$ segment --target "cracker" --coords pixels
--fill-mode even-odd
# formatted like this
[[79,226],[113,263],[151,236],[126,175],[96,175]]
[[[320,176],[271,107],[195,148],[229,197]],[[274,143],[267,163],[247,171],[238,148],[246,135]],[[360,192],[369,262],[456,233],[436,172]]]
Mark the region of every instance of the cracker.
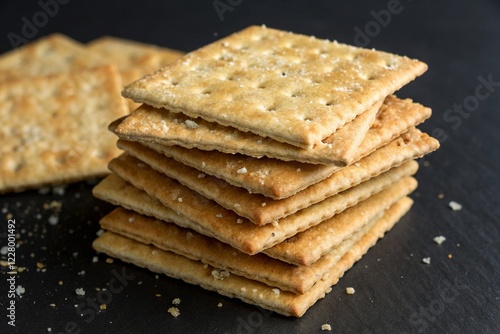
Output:
[[109,64],[108,60],[100,57],[85,48],[85,46],[64,35],[55,33],[45,37],[41,38],[18,49],[5,53],[0,56],[0,69],[1,75],[0,82],[7,82],[14,79],[20,79],[28,77],[41,76],[65,72],[91,68],[102,65]]
[[419,61],[379,51],[363,49],[315,38],[262,27],[253,26],[208,45],[188,54],[175,63],[141,79],[125,87],[122,94],[136,101],[158,107],[163,107],[173,112],[181,112],[191,117],[201,117],[208,121],[250,132],[301,147],[309,148],[319,143],[351,120],[425,71],[428,66]]
[[[232,154],[239,153],[257,158],[266,157],[290,161],[339,165],[358,160],[412,127],[418,125],[431,115],[431,110],[408,99],[402,100],[392,95],[385,99],[374,123],[364,137],[361,143],[354,143],[350,146],[358,149],[337,152],[338,148],[344,146],[345,138],[358,128],[352,124],[358,122],[360,117],[368,117],[370,113],[366,112],[357,117],[351,122],[336,131],[333,135],[311,149],[307,150],[256,135],[249,132],[243,132],[230,127],[226,127],[197,118],[193,119],[181,114],[172,113],[163,108],[157,109],[147,105],[143,105],[124,119],[114,123],[110,127],[120,138],[133,141],[150,142],[168,146],[177,145],[187,148],[195,148],[203,150],[214,150]],[[340,156],[344,156],[345,160],[340,160]],[[359,133],[364,134],[363,129]]]
[[417,186],[417,180],[411,177],[407,177],[376,194],[336,215],[286,240],[286,241],[264,251],[268,255],[286,262],[298,265],[310,265],[339,245],[347,238],[354,233],[358,231],[381,212],[386,209],[399,200],[415,190]]
[[107,164],[111,158],[119,154],[112,135],[105,129],[110,120],[124,115],[127,111],[119,91],[121,83],[118,73],[111,65],[85,71],[60,74],[47,77],[37,77],[0,83],[0,118],[4,121],[0,131],[0,192],[25,189],[42,185],[72,181],[107,174]]
[[[278,160],[268,158],[256,159],[237,154],[233,155],[226,154],[215,151],[207,152],[195,149],[187,149],[176,146],[166,146],[148,143],[142,143],[156,151],[173,158],[184,164],[195,168],[206,174],[213,175],[224,180],[233,185],[246,189],[251,193],[256,193],[275,199],[285,199],[302,191],[306,192],[307,188],[339,173],[351,173],[355,169],[359,172],[363,171],[373,176],[376,171],[388,169],[406,160],[416,158],[431,152],[439,147],[439,143],[434,139],[416,129],[410,129],[409,131],[385,146],[375,151],[364,159],[345,168],[329,165],[317,165],[292,162],[284,163]],[[283,211],[275,211],[274,218],[264,217],[260,220],[265,221],[278,219],[283,215]],[[319,194],[326,192],[330,194],[338,189],[324,188]],[[253,212],[271,211],[271,208],[263,208]],[[348,178],[338,184],[342,184],[352,178]],[[316,190],[311,193],[318,194],[317,188],[311,188]],[[292,206],[286,210],[293,210]]]
[[334,249],[310,266],[295,266],[269,257],[263,254],[258,254],[251,256],[243,253],[223,243],[190,230],[179,227],[174,224],[168,224],[162,221],[144,216],[121,208],[117,208],[109,214],[101,219],[100,224],[103,229],[119,234],[146,244],[151,244],[163,250],[170,251],[194,260],[199,260],[210,265],[250,279],[256,280],[280,289],[297,293],[305,293],[330,269],[334,266],[341,257],[364,235],[370,231],[383,212],[359,230],[346,239]]
[[[245,217],[257,224],[262,225],[271,223],[356,185],[405,162],[425,154],[433,150],[437,142],[426,135],[420,136],[421,132],[417,131],[412,131],[364,158],[357,163],[345,168],[293,195],[284,199],[276,200],[260,194],[250,194],[243,188],[233,187],[220,180],[215,180],[184,165],[175,162],[142,147],[135,143],[119,141],[119,146],[157,170],[176,179],[183,184],[215,201],[227,209],[232,210]],[[286,174],[282,168],[275,170],[262,168],[262,166],[253,166],[242,161],[239,168],[245,167],[250,179],[254,173],[260,178],[265,175],[269,178],[277,177],[267,182],[273,182],[279,185],[284,183],[303,182],[302,178],[310,177],[311,170],[290,170]],[[289,167],[282,164],[275,167]],[[206,157],[207,162],[213,157]],[[258,172],[263,170],[269,173]],[[237,169],[232,166],[232,170]]]
[[379,102],[347,124],[336,131],[336,133],[311,149],[307,150],[256,135],[249,132],[244,132],[200,119],[192,119],[182,114],[172,113],[163,108],[159,109],[143,104],[129,116],[117,123],[110,126],[120,138],[134,141],[151,142],[169,146],[178,145],[187,148],[195,148],[203,150],[215,150],[225,153],[233,154],[238,153],[258,158],[264,156],[289,161],[296,161],[310,163],[322,163],[343,166],[350,163],[356,150],[374,121],[381,104]]
[[181,279],[187,283],[199,285],[205,289],[217,292],[222,295],[233,298],[239,298],[245,302],[271,310],[283,315],[300,317],[317,301],[325,296],[330,286],[334,285],[377,241],[387,231],[391,228],[410,207],[412,202],[409,198],[404,198],[392,207],[388,209],[374,227],[355,244],[320,281],[304,294],[297,294],[285,291],[277,293],[275,289],[265,284],[233,274],[218,279],[211,273],[218,272],[218,269],[173,253],[126,238],[107,231],[93,242],[93,247],[100,252],[158,273],[162,273],[174,278]]
[[320,222],[321,212],[324,211],[331,215],[338,213],[387,187],[387,181],[392,180],[394,176],[382,175],[358,186],[336,195],[327,204],[327,209],[320,205],[308,210],[302,210],[302,215],[286,217],[277,223],[258,226],[230,211],[223,208],[194,191],[181,185],[177,181],[161,175],[142,163],[137,163],[138,170],[129,164],[115,164],[114,169],[134,185],[130,184],[116,174],[112,174],[95,187],[93,192],[96,197],[109,202],[146,215],[155,217],[161,220],[171,221],[182,227],[190,228],[202,234],[213,237],[247,254],[255,254],[280,242]]

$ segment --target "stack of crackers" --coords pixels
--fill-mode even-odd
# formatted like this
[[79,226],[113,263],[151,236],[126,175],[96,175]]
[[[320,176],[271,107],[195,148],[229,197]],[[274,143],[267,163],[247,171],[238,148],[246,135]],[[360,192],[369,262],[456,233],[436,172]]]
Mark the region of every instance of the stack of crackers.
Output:
[[106,130],[109,122],[132,111],[137,105],[131,103],[127,104],[120,94],[121,87],[158,67],[173,62],[184,53],[172,50],[112,37],[102,37],[85,45],[60,34],[52,34],[0,56],[0,116],[2,123],[0,130],[0,193],[27,189],[85,179],[106,174],[108,162],[119,153],[116,147],[114,136]]
[[349,268],[411,208],[412,201],[408,196],[418,185],[412,176],[418,169],[416,159],[437,149],[439,142],[414,127],[431,116],[431,110],[408,99],[400,99],[392,93],[425,72],[427,66],[419,61],[383,52],[363,49],[264,27],[253,26],[187,54],[176,62],[140,79],[125,87],[121,94],[142,105],[128,116],[114,121],[109,127],[118,137],[118,147],[126,152],[109,163],[112,174],[95,187],[94,196],[119,206],[100,221],[105,232],[94,241],[95,250],[137,265],[288,316],[300,317],[317,301],[325,296]]

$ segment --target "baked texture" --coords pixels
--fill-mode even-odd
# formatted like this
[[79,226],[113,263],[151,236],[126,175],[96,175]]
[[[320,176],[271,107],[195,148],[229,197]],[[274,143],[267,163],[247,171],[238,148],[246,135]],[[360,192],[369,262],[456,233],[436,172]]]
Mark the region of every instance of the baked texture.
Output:
[[[375,120],[371,119],[370,111],[365,112],[339,129],[332,135],[310,149],[305,149],[253,134],[249,132],[243,132],[231,127],[225,127],[213,122],[208,122],[200,118],[194,119],[178,113],[172,113],[163,108],[158,109],[147,105],[143,105],[126,118],[112,123],[110,128],[120,138],[132,141],[146,142],[160,152],[162,147],[153,143],[169,146],[176,145],[189,149],[194,148],[210,151],[214,150],[225,153],[250,156],[257,158],[266,157],[290,161],[341,166],[358,160],[413,127],[421,123],[431,115],[431,110],[409,99],[400,99],[392,95],[386,98],[380,108]],[[367,132],[364,127],[367,123],[371,126]],[[357,134],[356,141],[348,138],[354,138],[353,133]],[[360,122],[360,117],[369,119]]]
[[[401,198],[400,194],[408,193],[414,181],[410,179],[406,179],[391,187],[393,191],[385,192],[374,201],[369,202],[365,201],[358,204],[362,209],[363,215],[359,215],[360,210],[354,208],[345,211],[336,218],[338,222],[330,225],[335,227],[335,237],[343,239],[317,260],[306,266],[289,264],[285,262],[271,258],[263,254],[248,255],[241,252],[228,245],[188,229],[179,227],[175,224],[171,224],[119,208],[101,219],[100,224],[102,228],[125,236],[147,244],[152,244],[161,249],[173,252],[195,260],[200,260],[205,263],[241,276],[256,280],[281,289],[298,293],[304,293],[312,287],[329,270],[354,243],[367,233],[387,208],[391,206]],[[313,245],[327,244],[327,240],[313,236]],[[307,253],[311,247],[302,250]],[[360,228],[355,231],[354,225]],[[377,213],[377,204],[379,208]]]
[[[229,187],[221,180],[216,180],[218,186],[225,189],[215,192],[216,188],[212,186],[211,191],[195,186],[194,182],[201,182],[204,174],[175,163],[151,152],[144,150],[135,143],[119,143],[120,147],[125,148],[134,155],[139,157],[164,174],[174,176],[182,183],[217,201],[223,206],[240,214],[261,225],[275,221],[323,200],[405,162],[419,157],[433,151],[439,145],[436,140],[417,130],[412,130],[354,164],[344,168],[294,194],[283,199],[275,200],[261,194],[249,194],[244,183],[240,190]],[[310,177],[311,170],[304,169],[282,169],[288,167],[276,164],[274,169],[263,168],[259,165],[251,166],[247,163],[241,163],[239,168],[246,166],[248,178],[260,179],[266,182],[269,177],[279,187],[288,187],[293,183],[302,183]],[[235,166],[231,166],[228,174],[239,175]],[[181,176],[189,173],[189,180]],[[170,169],[165,168],[163,164],[169,164]],[[210,161],[213,157],[207,156],[206,161]]]
[[[331,165],[318,165],[301,163],[292,161],[285,163],[277,159],[265,158],[257,159],[237,154],[233,155],[213,151],[207,152],[195,149],[187,149],[176,146],[166,146],[148,143],[141,143],[146,146],[191,167],[195,168],[206,174],[213,175],[226,181],[231,184],[245,189],[252,193],[256,193],[275,199],[283,199],[291,196],[339,172],[346,172],[362,165],[364,169],[373,170],[383,165],[390,166],[390,162],[400,163],[413,155],[420,156],[433,151],[439,147],[439,143],[434,139],[416,129],[410,129],[398,139],[394,139],[388,144],[373,152],[365,158],[347,167],[342,167]],[[120,140],[119,145],[124,146]]]
[[21,79],[29,77],[42,76],[71,71],[85,70],[95,67],[109,64],[109,61],[86,49],[84,45],[62,34],[55,33],[41,38],[23,46],[18,49],[7,52],[0,56],[0,82],[9,82],[15,79]]
[[107,163],[119,153],[112,135],[105,128],[110,121],[126,114],[127,110],[120,93],[121,79],[114,66],[104,66],[82,71],[63,73],[50,76],[19,79],[0,83],[0,118],[4,120],[0,132],[0,192],[16,191],[48,184],[60,183],[108,174]]
[[317,144],[373,105],[426,71],[427,65],[419,61],[379,51],[363,49],[334,42],[258,26],[253,26],[189,53],[175,63],[126,86],[121,94],[139,102],[181,113],[191,117],[200,117],[208,121],[250,132],[301,147],[310,148]]
[[93,242],[93,247],[98,251],[155,272],[179,279],[191,284],[195,284],[228,297],[240,299],[247,303],[259,306],[286,316],[300,317],[313,305],[320,299],[324,298],[330,287],[336,284],[341,277],[395,224],[411,207],[412,199],[404,198],[387,210],[371,230],[358,241],[353,246],[320,281],[304,294],[297,294],[286,291],[281,291],[259,282],[233,274],[220,276],[220,269],[202,263],[171,252],[164,251],[156,247],[147,245],[107,231]]
[[[385,174],[356,186],[329,199],[323,206],[319,205],[308,210],[303,210],[301,215],[292,215],[273,224],[258,226],[230,211],[223,208],[194,191],[180,185],[177,181],[161,176],[157,177],[147,165],[139,163],[140,170],[135,171],[128,165],[119,166],[122,175],[128,179],[133,185],[115,174],[110,175],[95,187],[93,192],[96,197],[116,205],[162,220],[173,222],[180,226],[192,229],[200,233],[217,239],[247,254],[255,254],[275,245],[296,234],[318,224],[323,220],[341,212],[385,188],[405,175],[401,170],[390,171]],[[411,171],[411,166],[402,167]]]

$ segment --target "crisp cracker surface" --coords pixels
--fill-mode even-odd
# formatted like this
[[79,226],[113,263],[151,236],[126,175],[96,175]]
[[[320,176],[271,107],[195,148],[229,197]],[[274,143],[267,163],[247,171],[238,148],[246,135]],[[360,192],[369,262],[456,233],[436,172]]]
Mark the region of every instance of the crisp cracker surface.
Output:
[[[392,95],[386,98],[377,115],[375,120],[365,135],[362,130],[363,139],[359,145],[351,143],[350,148],[343,152],[335,152],[346,143],[344,138],[359,128],[359,118],[369,116],[370,112],[366,112],[336,131],[333,135],[311,149],[305,149],[282,143],[247,132],[243,132],[230,127],[226,127],[198,118],[194,119],[181,114],[172,113],[163,108],[158,109],[144,104],[126,118],[115,122],[109,128],[121,138],[128,140],[155,143],[168,146],[177,145],[187,148],[196,148],[202,150],[213,150],[233,154],[239,153],[245,155],[260,158],[264,156],[289,161],[295,161],[319,164],[337,164],[348,161],[353,162],[370,153],[377,148],[422,122],[431,116],[431,109],[414,102],[410,99],[400,99]],[[346,159],[345,161],[338,160],[343,154]]]
[[127,111],[124,102],[119,93],[121,82],[119,75],[112,65],[89,70],[42,77],[30,78],[0,83],[0,118],[5,121],[0,129],[0,192],[36,187],[42,185],[83,179],[89,177],[107,174],[107,163],[120,152],[115,147],[113,137],[106,129],[106,125],[113,119],[124,115]]
[[93,192],[95,196],[101,199],[137,212],[163,220],[173,222],[182,227],[190,228],[202,234],[213,237],[238,249],[247,254],[255,254],[275,245],[296,234],[318,224],[323,220],[335,215],[380,191],[411,171],[411,166],[404,166],[403,169],[410,168],[403,173],[399,170],[390,171],[382,175],[334,196],[322,205],[317,205],[308,210],[302,210],[300,214],[290,216],[280,220],[277,224],[269,224],[262,226],[258,226],[231,211],[227,210],[194,191],[181,185],[174,180],[163,176],[155,172],[144,163],[136,163],[137,168],[125,161],[114,160],[111,165],[112,169],[120,175],[112,174],[95,187]]
[[[189,188],[216,202],[226,209],[231,210],[257,224],[262,225],[274,222],[284,217],[284,211],[287,215],[330,197],[343,190],[353,187],[362,180],[374,177],[380,170],[392,165],[394,161],[390,159],[383,159],[384,164],[377,164],[373,163],[367,164],[362,161],[356,166],[347,167],[333,175],[328,179],[320,182],[311,189],[306,189],[289,198],[282,200],[273,200],[259,194],[250,194],[243,188],[233,186],[212,176],[203,174],[199,171],[153,151],[137,143],[120,140],[117,146],[154,169],[178,181]],[[417,162],[410,161],[397,168],[392,169],[386,178],[393,181],[402,175],[407,176],[415,173],[418,167]],[[398,151],[394,150],[392,158],[398,155]],[[398,165],[399,160],[395,160]]]
[[419,61],[383,52],[363,49],[315,38],[262,27],[253,26],[190,53],[175,63],[141,79],[127,86],[122,93],[126,97],[157,107],[163,107],[175,112],[181,112],[191,117],[199,116],[207,120],[246,131],[301,147],[313,147],[348,122],[425,71],[427,66]]
[[[120,146],[153,166],[157,169],[180,180],[194,189],[217,201],[222,205],[247,217],[259,224],[264,224],[272,222],[325,199],[401,164],[406,161],[417,158],[435,150],[439,145],[435,139],[413,128],[407,133],[354,164],[339,170],[330,171],[331,175],[318,182],[311,185],[291,196],[277,200],[268,197],[268,195],[250,194],[245,189],[251,192],[258,192],[248,185],[263,182],[264,186],[274,184],[281,186],[280,180],[285,183],[283,187],[290,187],[297,183],[301,183],[309,178],[314,171],[299,168],[290,170],[288,165],[278,164],[272,168],[243,160],[237,165],[221,165],[215,176],[244,189],[236,192],[219,181],[219,186],[224,186],[227,191],[219,191],[214,187],[209,188],[199,187],[179,176],[189,174],[191,179],[196,178],[201,174],[205,173],[205,167],[211,164],[221,162],[209,156],[205,157],[197,168],[201,169],[201,173],[192,170],[187,167],[182,166],[183,172],[173,174],[179,167],[168,169],[162,167],[162,163],[167,164],[168,159],[163,162],[161,156],[140,148],[134,143],[127,144],[120,142]],[[238,168],[247,168],[247,174],[238,174]],[[242,181],[235,184],[229,179],[234,176]],[[332,167],[316,165],[324,169]],[[174,165],[169,161],[170,168]],[[239,208],[234,204],[240,204]]]
[[0,56],[0,82],[7,82],[14,79],[20,79],[28,77],[41,76],[77,70],[82,70],[104,65],[109,64],[109,61],[105,58],[100,57],[89,50],[83,45],[62,34],[55,33],[41,38],[18,49],[7,52]]
[[192,260],[182,256],[120,236],[111,232],[106,232],[93,242],[93,246],[96,250],[125,261],[171,277],[181,279],[187,283],[199,285],[205,289],[213,291],[232,298],[238,298],[247,303],[260,306],[286,316],[300,317],[313,305],[320,299],[324,298],[330,286],[336,284],[343,275],[348,270],[390,229],[411,208],[412,200],[408,198],[403,198],[385,212],[381,219],[375,224],[373,228],[358,241],[354,245],[320,281],[304,294],[297,294],[290,292],[282,291],[278,294],[271,286],[246,278],[232,274],[225,276],[223,280],[217,279],[213,274],[214,270],[220,272],[219,269],[206,265],[199,261]]

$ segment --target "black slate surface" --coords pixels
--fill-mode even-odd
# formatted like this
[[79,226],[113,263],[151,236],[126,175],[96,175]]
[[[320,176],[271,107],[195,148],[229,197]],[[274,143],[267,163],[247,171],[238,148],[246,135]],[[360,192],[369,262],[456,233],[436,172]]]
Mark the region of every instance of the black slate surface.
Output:
[[[279,1],[268,2],[243,0],[197,1],[68,1],[43,1],[0,1],[0,52],[11,50],[13,34],[31,40],[57,31],[83,42],[105,35],[124,37],[188,51],[252,24],[260,24],[406,55],[428,62],[429,71],[397,94],[402,97],[409,97],[433,108],[434,116],[420,128],[436,136],[442,143],[440,150],[421,160],[421,168],[417,175],[420,188],[412,195],[416,202],[411,212],[357,264],[351,269],[327,297],[316,304],[300,319],[283,317],[166,277],[157,277],[149,272],[117,261],[109,265],[101,255],[95,264],[91,243],[99,229],[97,221],[113,207],[91,197],[92,181],[68,185],[63,193],[42,194],[36,190],[0,196],[0,246],[7,245],[7,224],[9,217],[16,220],[15,230],[17,237],[16,264],[27,269],[17,275],[15,286],[21,285],[26,291],[16,299],[16,327],[8,326],[8,273],[2,266],[0,278],[0,333],[222,333],[320,333],[322,324],[331,324],[333,333],[500,333],[500,198],[499,157],[500,99],[500,2],[491,0],[469,1],[394,0],[357,3],[349,1]],[[166,312],[175,297],[181,298],[180,318],[174,318]],[[113,293],[98,291],[118,276],[123,280]],[[452,200],[462,204],[462,211],[452,211],[447,205]],[[55,200],[62,204],[60,212],[46,206]],[[432,239],[440,234],[447,238],[441,246]],[[356,287],[354,296],[344,293],[347,286]],[[35,20],[39,25],[36,29],[22,28]],[[77,296],[75,288],[84,288],[86,296]],[[101,303],[107,303],[107,310],[94,310]],[[431,257],[430,265],[421,263],[424,257]],[[394,10],[390,16],[381,13],[388,8]],[[47,7],[52,15],[39,14]],[[44,263],[44,269],[37,269],[37,262]]]

